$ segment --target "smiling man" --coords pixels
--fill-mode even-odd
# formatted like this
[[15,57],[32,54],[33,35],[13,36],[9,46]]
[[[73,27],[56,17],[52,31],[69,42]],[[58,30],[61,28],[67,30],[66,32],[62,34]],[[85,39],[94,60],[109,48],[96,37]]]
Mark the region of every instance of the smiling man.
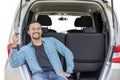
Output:
[[[28,44],[24,46],[18,51],[17,50],[18,41],[19,41],[18,35],[13,35],[13,44],[10,58],[10,62],[12,67],[18,67],[22,65],[26,61],[32,73],[32,80],[67,80],[66,76],[67,77],[69,77],[71,73],[73,73],[74,64],[73,61],[73,55],[71,51],[62,43],[58,40],[52,37],[48,37],[44,38],[41,37],[42,33],[42,29],[41,24],[35,21],[33,22],[31,22],[28,27],[28,34],[29,34],[31,38],[31,42]],[[59,53],[65,57],[67,67],[66,71],[63,71],[62,64],[61,66],[61,61],[60,61],[58,53]]]

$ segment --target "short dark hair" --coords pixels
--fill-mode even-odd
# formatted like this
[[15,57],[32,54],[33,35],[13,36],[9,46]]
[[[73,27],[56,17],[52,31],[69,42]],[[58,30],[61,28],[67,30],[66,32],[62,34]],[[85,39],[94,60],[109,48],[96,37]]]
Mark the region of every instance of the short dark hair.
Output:
[[35,23],[39,23],[41,26],[40,22],[36,21],[33,21],[29,23],[27,27],[27,31],[28,31],[31,24]]

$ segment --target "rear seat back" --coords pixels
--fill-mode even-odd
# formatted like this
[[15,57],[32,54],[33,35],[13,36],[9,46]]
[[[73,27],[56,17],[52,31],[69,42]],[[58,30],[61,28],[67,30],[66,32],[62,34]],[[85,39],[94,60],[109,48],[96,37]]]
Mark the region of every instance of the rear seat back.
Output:
[[75,67],[74,71],[77,72],[95,71],[99,70],[102,66],[104,61],[105,55],[105,35],[102,33],[97,33],[97,31],[95,27],[93,27],[93,24],[91,16],[81,16],[80,18],[76,18],[74,25],[77,27],[81,27],[84,29],[80,30],[68,30],[68,33],[66,35],[66,44],[69,49],[73,52],[74,56]]
[[63,43],[64,45],[65,43],[65,35],[61,33],[45,33],[41,36],[44,37],[53,37],[57,39]]
[[83,31],[85,33],[97,33],[97,30],[96,29],[92,27],[87,27],[89,28],[84,28]]
[[95,71],[100,69],[103,63],[105,55],[104,54],[105,51],[104,48],[105,50],[104,45],[104,34],[100,33],[91,34],[83,33],[68,33],[66,36],[66,44],[69,49],[71,49],[72,53],[73,51],[74,57],[75,67],[74,71],[77,72],[91,71]]

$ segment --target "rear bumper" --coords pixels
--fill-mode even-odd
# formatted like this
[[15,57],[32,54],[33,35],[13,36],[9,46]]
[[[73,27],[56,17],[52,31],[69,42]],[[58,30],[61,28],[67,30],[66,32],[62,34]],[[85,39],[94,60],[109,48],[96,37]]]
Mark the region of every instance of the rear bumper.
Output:
[[22,67],[14,68],[11,67],[10,64],[9,60],[7,60],[4,73],[4,80],[17,80],[15,79],[20,80],[32,80],[30,79],[31,77],[27,68],[26,65],[22,65]]
[[4,74],[4,80],[17,80],[15,79],[20,80],[24,80],[24,76],[20,74],[23,74],[22,71],[21,67],[16,68],[12,68],[10,65],[10,63],[11,62],[7,61]]
[[112,65],[108,76],[107,80],[120,80],[120,63],[112,63]]

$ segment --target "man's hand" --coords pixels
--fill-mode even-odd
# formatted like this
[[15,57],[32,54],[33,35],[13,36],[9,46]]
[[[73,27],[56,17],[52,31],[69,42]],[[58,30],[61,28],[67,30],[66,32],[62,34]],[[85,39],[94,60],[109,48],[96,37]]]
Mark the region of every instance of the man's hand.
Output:
[[14,34],[13,37],[13,43],[12,47],[17,47],[19,39],[19,36],[16,34]]
[[70,74],[66,72],[59,72],[58,75],[61,76],[70,77]]

